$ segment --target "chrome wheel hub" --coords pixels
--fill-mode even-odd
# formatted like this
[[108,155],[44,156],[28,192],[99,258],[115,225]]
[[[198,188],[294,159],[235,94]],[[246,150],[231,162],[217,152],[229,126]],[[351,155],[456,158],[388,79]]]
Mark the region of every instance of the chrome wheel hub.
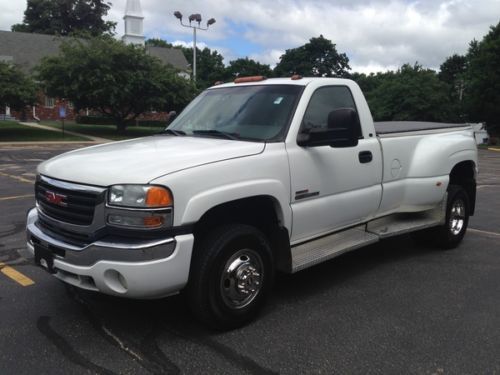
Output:
[[462,199],[458,199],[453,202],[451,209],[449,221],[449,226],[450,230],[453,235],[458,235],[462,230],[464,226],[465,220],[465,205]]
[[263,263],[259,254],[253,250],[248,249],[238,251],[230,257],[224,268],[220,282],[221,294],[226,305],[231,308],[243,308],[251,303],[259,293],[262,285],[263,275]]

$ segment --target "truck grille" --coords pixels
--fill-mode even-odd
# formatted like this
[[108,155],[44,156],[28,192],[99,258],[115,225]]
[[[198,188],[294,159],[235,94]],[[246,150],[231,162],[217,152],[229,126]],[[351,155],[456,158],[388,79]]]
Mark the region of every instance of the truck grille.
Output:
[[37,202],[42,212],[48,216],[59,221],[77,225],[89,225],[93,222],[94,211],[99,199],[99,193],[90,191],[77,191],[56,186],[43,179],[38,179],[35,186],[35,193]]

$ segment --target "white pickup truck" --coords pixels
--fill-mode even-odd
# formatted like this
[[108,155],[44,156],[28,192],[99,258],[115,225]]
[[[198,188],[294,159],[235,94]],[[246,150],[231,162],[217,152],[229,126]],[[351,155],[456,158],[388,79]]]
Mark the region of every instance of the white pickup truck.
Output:
[[453,248],[462,240],[475,205],[477,152],[472,128],[466,125],[426,123],[374,123],[361,89],[353,81],[329,78],[272,78],[248,77],[210,88],[197,97],[160,135],[112,143],[72,151],[39,164],[36,186],[36,206],[27,215],[27,245],[36,262],[62,281],[84,289],[131,298],[159,298],[184,290],[195,315],[216,328],[232,328],[246,323],[257,314],[270,290],[275,270],[292,273],[330,259],[343,253],[401,233],[424,230],[440,247]]

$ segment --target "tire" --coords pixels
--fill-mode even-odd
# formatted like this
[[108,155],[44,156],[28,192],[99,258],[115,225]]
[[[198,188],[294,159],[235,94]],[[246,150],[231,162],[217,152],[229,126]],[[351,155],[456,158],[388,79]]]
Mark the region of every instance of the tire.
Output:
[[444,225],[437,227],[433,233],[436,245],[444,249],[451,249],[457,247],[462,240],[466,232],[468,224],[470,212],[470,202],[467,194],[463,187],[456,185],[450,185],[448,189],[448,196],[446,212],[446,220]]
[[228,330],[242,326],[254,319],[260,311],[270,291],[274,276],[274,268],[271,249],[267,238],[258,230],[251,226],[239,224],[232,224],[218,227],[196,245],[191,267],[190,278],[186,291],[188,302],[193,313],[199,320],[213,328],[220,330]]

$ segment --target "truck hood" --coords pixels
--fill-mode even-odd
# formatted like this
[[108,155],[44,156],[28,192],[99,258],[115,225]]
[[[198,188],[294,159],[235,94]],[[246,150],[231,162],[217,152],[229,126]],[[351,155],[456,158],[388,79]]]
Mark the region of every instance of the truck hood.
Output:
[[105,186],[124,183],[146,183],[163,175],[209,163],[258,154],[266,148],[264,143],[238,141],[210,138],[182,136],[165,136],[148,137],[94,146],[65,153],[42,163],[38,168],[39,173],[50,177],[67,181],[100,186]]

